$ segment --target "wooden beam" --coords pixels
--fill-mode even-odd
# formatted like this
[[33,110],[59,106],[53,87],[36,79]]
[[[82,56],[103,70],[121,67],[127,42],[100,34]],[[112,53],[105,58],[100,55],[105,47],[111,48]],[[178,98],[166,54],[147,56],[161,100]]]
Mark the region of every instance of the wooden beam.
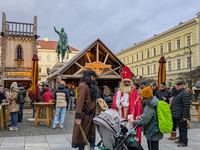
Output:
[[100,76],[104,76],[118,69],[122,68],[122,66],[120,66],[114,69],[109,70],[111,71],[106,72]]
[[108,58],[109,54],[108,52],[104,61],[104,65],[105,64]]
[[75,73],[74,74],[74,75],[78,75],[81,71],[85,70],[85,67],[84,67],[80,69]]
[[89,63],[91,63],[91,61],[89,57],[87,52],[86,51],[86,55],[88,59]]
[[96,61],[99,62],[99,43],[97,43],[96,58]]
[[85,68],[83,66],[76,62],[74,63],[81,68]]

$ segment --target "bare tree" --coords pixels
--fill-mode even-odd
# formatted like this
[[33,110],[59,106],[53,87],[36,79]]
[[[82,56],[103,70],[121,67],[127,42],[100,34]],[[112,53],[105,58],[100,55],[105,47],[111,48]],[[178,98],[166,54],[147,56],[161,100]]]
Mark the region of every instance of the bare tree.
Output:
[[183,81],[187,84],[190,89],[192,89],[193,85],[194,87],[198,80],[199,81],[200,79],[200,66],[199,66],[197,67],[193,70],[188,72],[180,73],[179,74],[177,79],[175,79],[176,81],[179,80]]

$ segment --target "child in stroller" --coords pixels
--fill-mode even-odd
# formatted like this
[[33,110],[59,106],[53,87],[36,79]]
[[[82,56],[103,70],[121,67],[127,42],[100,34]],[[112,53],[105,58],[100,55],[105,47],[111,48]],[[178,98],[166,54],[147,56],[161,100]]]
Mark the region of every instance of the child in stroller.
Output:
[[[143,149],[139,143],[135,140],[134,141],[135,134],[135,130],[137,127],[137,126],[131,130],[131,132],[129,135],[125,136],[128,131],[128,130],[125,126],[121,125],[121,122],[120,117],[116,111],[112,109],[109,109],[104,112],[101,112],[99,116],[94,118],[93,120],[97,128],[97,130],[102,140],[97,144],[98,149],[105,150],[143,150]],[[125,120],[123,121],[127,121],[129,120]],[[103,146],[103,147],[101,146],[102,144]]]

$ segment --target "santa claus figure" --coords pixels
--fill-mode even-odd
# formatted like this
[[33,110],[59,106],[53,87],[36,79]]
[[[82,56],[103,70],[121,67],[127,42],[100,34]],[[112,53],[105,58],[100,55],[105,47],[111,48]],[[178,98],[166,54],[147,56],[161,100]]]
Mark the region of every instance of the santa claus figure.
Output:
[[[112,105],[112,109],[114,109],[118,112],[121,117],[121,121],[125,119],[128,119],[128,115],[133,115],[133,119],[135,120],[137,119],[136,117],[141,115],[142,113],[142,107],[137,89],[135,88],[134,87],[132,80],[132,73],[128,67],[126,65],[121,71],[121,75],[122,81],[121,85],[119,89],[115,94]],[[141,144],[141,127],[139,127],[136,131],[136,137],[139,143]],[[122,124],[127,127],[128,131],[129,134],[132,128],[132,125],[127,122]]]

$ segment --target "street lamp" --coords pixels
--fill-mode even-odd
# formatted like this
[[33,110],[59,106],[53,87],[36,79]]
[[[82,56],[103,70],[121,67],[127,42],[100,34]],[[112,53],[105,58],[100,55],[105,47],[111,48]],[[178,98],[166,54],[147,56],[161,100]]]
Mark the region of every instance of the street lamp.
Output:
[[[185,50],[185,48],[188,48],[190,51],[190,58],[189,56],[190,60],[190,74],[192,70],[192,63],[191,56],[192,52],[190,48],[191,47],[186,46],[188,47],[184,47],[184,53],[182,54],[186,55],[187,53]],[[192,75],[191,77],[191,85],[190,85],[192,89]]]

